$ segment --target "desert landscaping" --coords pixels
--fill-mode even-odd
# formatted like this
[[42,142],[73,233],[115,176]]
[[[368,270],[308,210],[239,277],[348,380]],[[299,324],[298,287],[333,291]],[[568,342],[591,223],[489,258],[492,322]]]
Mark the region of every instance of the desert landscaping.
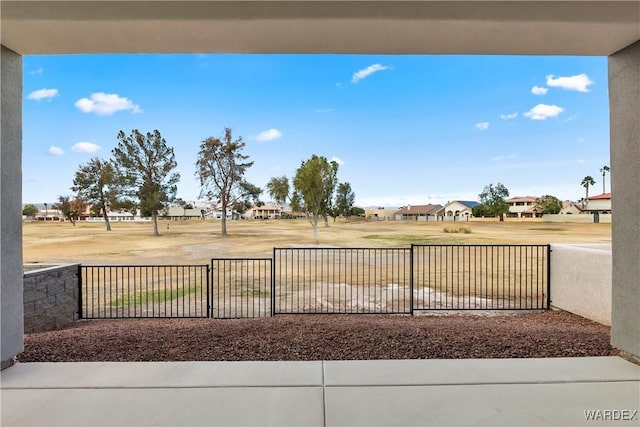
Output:
[[[480,244],[611,243],[611,224],[544,223],[538,220],[508,221],[503,223],[483,221],[474,222],[360,221],[329,220],[329,227],[319,226],[320,245],[314,245],[312,230],[307,220],[247,220],[229,221],[229,236],[221,236],[219,221],[159,221],[160,237],[153,237],[150,223],[113,223],[113,231],[105,231],[103,223],[79,222],[74,226],[67,222],[37,222],[25,223],[23,229],[23,254],[25,263],[48,263],[79,262],[83,264],[145,264],[208,263],[212,257],[269,257],[274,247],[407,247],[411,244],[463,244],[467,243]],[[465,228],[466,232],[455,232]]]

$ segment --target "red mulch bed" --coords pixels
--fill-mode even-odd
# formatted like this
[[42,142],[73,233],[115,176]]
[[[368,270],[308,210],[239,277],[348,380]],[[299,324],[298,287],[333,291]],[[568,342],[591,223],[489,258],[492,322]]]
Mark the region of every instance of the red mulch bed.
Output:
[[22,362],[119,361],[194,361],[307,360],[503,358],[602,356],[617,354],[610,344],[610,328],[565,312],[546,311],[538,312],[461,314],[408,316],[372,315],[302,315],[255,319],[222,320],[208,319],[159,319],[83,321],[63,330],[25,335],[25,350],[17,359]]

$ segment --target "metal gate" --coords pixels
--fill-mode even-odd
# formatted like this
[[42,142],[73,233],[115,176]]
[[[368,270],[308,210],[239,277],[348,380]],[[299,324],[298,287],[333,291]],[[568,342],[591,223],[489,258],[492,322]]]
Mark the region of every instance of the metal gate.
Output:
[[249,318],[271,316],[273,315],[272,297],[273,293],[272,286],[272,258],[213,258],[211,262],[211,297],[212,301],[211,318]]

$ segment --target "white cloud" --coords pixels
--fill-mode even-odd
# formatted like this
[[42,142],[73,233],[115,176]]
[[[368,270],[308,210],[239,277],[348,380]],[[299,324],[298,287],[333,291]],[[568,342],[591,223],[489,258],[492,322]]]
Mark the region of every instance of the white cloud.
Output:
[[258,134],[254,139],[260,142],[264,142],[271,141],[278,139],[282,137],[282,133],[278,129],[272,128]]
[[352,78],[351,83],[357,83],[361,80],[367,77],[376,72],[386,70],[390,68],[389,66],[384,66],[378,63],[372,65],[357,72],[353,74]]
[[83,98],[75,102],[75,106],[84,113],[94,113],[98,115],[111,115],[116,112],[129,110],[133,113],[141,113],[142,111],[139,106],[133,103],[132,101],[125,97],[121,97],[117,94],[107,94],[102,92],[99,92],[91,94],[90,98]]
[[548,88],[536,86],[533,86],[531,90],[531,93],[535,95],[543,95],[547,93],[548,92]]
[[545,120],[549,118],[557,116],[565,110],[563,108],[556,105],[538,104],[529,111],[523,114],[525,117],[529,117],[533,120]]
[[519,113],[516,112],[512,113],[506,114],[502,114],[501,113],[500,118],[504,120],[509,120],[517,118],[518,114]]
[[32,92],[27,95],[27,99],[34,100],[50,99],[56,96],[58,96],[59,92],[58,89],[48,89],[44,88]]
[[325,108],[327,109],[316,109],[316,112],[319,113],[328,113],[334,111],[330,108]]
[[546,76],[546,82],[547,86],[554,87],[559,87],[568,90],[575,90],[581,92],[589,92],[588,86],[594,83],[588,76],[587,74],[583,73],[578,75],[566,77],[560,77],[554,78],[554,75],[550,75]]
[[94,153],[100,150],[102,148],[98,145],[90,142],[78,142],[72,146],[72,151],[79,153]]
[[48,149],[48,153],[51,155],[58,156],[60,156],[64,154],[64,152],[60,147],[52,146]]
[[27,74],[31,75],[42,75],[44,71],[45,70],[41,67],[36,70],[32,71]]
[[345,164],[344,160],[336,156],[335,156],[331,158],[331,161],[335,161],[338,165],[343,165]]
[[478,123],[475,125],[476,129],[483,131],[488,129],[490,125],[490,123],[485,121],[486,122],[482,122]]

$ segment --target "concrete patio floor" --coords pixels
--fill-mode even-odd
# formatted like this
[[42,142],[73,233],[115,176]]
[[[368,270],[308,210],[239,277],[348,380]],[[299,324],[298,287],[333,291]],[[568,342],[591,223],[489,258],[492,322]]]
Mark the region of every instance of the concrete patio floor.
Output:
[[[1,372],[1,426],[254,426],[273,425],[312,426],[543,425],[639,425],[640,393],[640,366],[617,357],[593,357],[587,358],[343,361],[283,362],[172,362],[20,363]],[[592,421],[586,420],[585,411],[602,410],[594,414],[602,419]]]

